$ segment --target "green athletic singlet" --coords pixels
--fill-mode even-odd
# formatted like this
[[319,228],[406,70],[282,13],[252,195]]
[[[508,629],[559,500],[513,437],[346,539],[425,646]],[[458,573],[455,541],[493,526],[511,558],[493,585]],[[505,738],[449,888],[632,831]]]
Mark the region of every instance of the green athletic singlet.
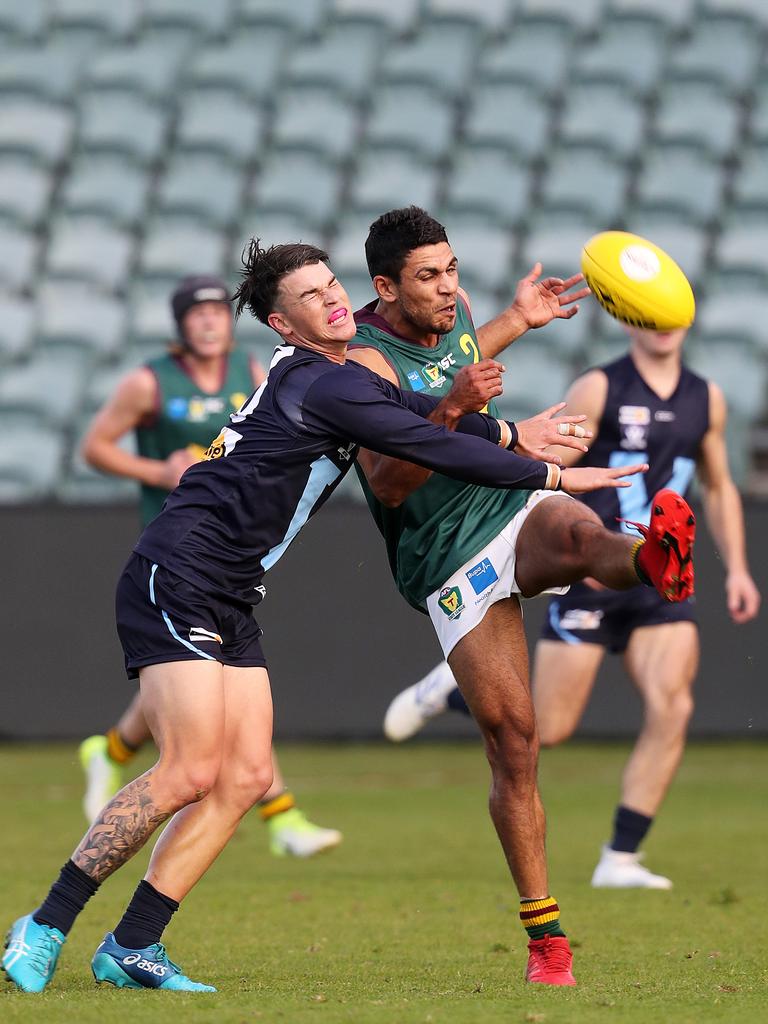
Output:
[[[151,420],[135,429],[139,454],[152,459],[164,460],[174,451],[192,446],[200,449],[200,455],[208,447],[231,412],[236,411],[254,389],[250,358],[246,353],[235,350],[228,355],[224,377],[220,389],[212,394],[203,393],[187,372],[179,359],[169,353],[154,359],[146,364],[156,377],[158,387],[156,412]],[[167,495],[166,490],[141,484],[141,510],[142,526],[146,526],[160,511]]]
[[[435,473],[397,508],[388,508],[376,501],[359,466],[358,473],[370,508],[386,544],[391,569],[398,587],[410,604],[422,611],[425,599],[442,585],[446,579],[496,536],[525,504],[531,492],[526,490],[504,490],[466,484]],[[481,360],[473,323],[463,300],[458,299],[456,325],[434,348],[426,348],[394,334],[385,320],[374,313],[375,301],[356,313],[357,333],[350,347],[371,347],[381,352],[395,371],[400,387],[442,398],[447,394],[458,369]],[[492,416],[499,416],[493,402],[487,410]]]

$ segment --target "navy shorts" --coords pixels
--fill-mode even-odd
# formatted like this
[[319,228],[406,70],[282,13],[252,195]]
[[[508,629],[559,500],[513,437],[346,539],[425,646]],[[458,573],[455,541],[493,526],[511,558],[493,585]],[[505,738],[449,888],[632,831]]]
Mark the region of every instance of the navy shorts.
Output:
[[116,600],[117,629],[124,653],[128,678],[136,678],[140,668],[150,665],[182,661],[214,660],[229,666],[246,667],[267,667],[260,641],[262,631],[253,617],[252,607],[244,603],[224,601],[208,594],[161,566],[134,552],[131,556],[117,585]]
[[564,642],[569,644],[590,643],[603,646],[613,653],[625,652],[632,633],[637,628],[676,622],[696,622],[695,607],[692,599],[677,603],[666,602],[653,588],[638,586],[625,591],[597,590],[580,583],[571,587],[567,594],[550,601],[541,633],[541,639]]

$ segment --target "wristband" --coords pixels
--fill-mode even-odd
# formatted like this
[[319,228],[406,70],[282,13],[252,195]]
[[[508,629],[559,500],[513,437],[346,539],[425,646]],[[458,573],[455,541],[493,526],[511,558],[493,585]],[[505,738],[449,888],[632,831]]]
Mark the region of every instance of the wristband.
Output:
[[498,443],[500,447],[510,450],[514,450],[517,446],[519,438],[518,431],[514,422],[498,419],[497,422],[499,426],[500,436]]
[[553,463],[547,463],[547,476],[544,489],[555,491],[562,489],[561,470],[559,466]]

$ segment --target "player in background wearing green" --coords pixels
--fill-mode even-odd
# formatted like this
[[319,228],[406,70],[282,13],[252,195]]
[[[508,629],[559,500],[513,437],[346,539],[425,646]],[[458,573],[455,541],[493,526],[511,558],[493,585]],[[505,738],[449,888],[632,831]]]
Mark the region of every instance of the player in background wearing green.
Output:
[[[683,499],[668,490],[654,496],[655,516],[645,541],[609,533],[593,512],[572,498],[543,490],[504,492],[460,483],[403,461],[362,451],[358,460],[369,505],[384,538],[396,584],[412,606],[429,614],[445,655],[483,735],[492,774],[490,812],[520,897],[520,917],[529,937],[528,981],[556,985],[574,985],[569,944],[560,926],[560,908],[549,892],[545,847],[545,817],[537,787],[538,739],[528,676],[527,650],[519,596],[567,592],[567,585],[590,575],[621,591],[636,587],[641,581],[680,601],[692,591],[693,575],[690,557],[695,521]],[[450,428],[461,413],[480,408],[500,395],[502,366],[492,358],[527,330],[577,313],[574,301],[588,294],[586,290],[570,291],[582,278],[540,280],[540,264],[518,284],[513,303],[498,317],[475,332],[467,297],[459,287],[458,264],[442,225],[416,206],[384,213],[371,227],[364,250],[377,298],[355,314],[357,333],[348,355],[405,390],[417,391],[441,399],[430,418]],[[473,371],[478,391],[466,409],[452,385],[463,366]],[[579,418],[557,426],[569,448],[587,451]],[[517,425],[519,440],[549,421],[556,407]],[[670,537],[680,558],[670,558],[663,544]]]
[[[561,599],[553,599],[534,655],[533,693],[541,745],[555,746],[572,736],[581,719],[606,651],[622,655],[626,669],[643,702],[643,725],[623,774],[620,799],[615,811],[612,833],[591,878],[595,888],[670,889],[672,881],[645,868],[638,850],[653,823],[682,758],[693,701],[692,689],[699,662],[699,638],[693,601],[670,604],[646,590],[618,593],[587,579]],[[621,519],[647,519],[649,490],[668,484],[685,495],[695,472],[711,532],[726,566],[726,608],[736,624],[755,618],[761,599],[747,565],[742,502],[730,474],[725,436],[727,412],[721,388],[690,373],[681,359],[686,330],[663,332],[629,328],[630,352],[611,363],[588,371],[574,382],[566,397],[569,407],[585,411],[592,440],[586,457],[571,450],[563,453],[563,464],[619,465],[624,461],[647,459],[650,469],[641,486],[634,482],[618,498],[585,496],[581,499],[598,513],[608,529],[622,531]],[[447,710],[467,711],[449,667],[444,661],[418,682],[400,693],[388,707],[384,731],[394,741],[406,740],[433,718]]]
[[[83,455],[92,466],[104,472],[137,480],[141,486],[141,513],[142,529],[159,513],[168,493],[176,487],[184,471],[199,460],[231,412],[236,411],[265,377],[264,369],[251,357],[235,348],[230,300],[225,283],[216,277],[197,275],[181,280],[170,299],[178,335],[167,353],[128,373],[93,421],[83,441]],[[80,757],[86,776],[84,811],[89,822],[94,820],[105,804],[122,786],[121,769],[151,737],[138,692],[119,720],[106,734],[89,737],[80,746]],[[310,823],[287,789],[273,749],[274,782],[259,803],[259,811],[268,828],[272,854],[307,857],[340,844],[342,833]],[[136,436],[138,455],[127,452],[119,443],[130,432]]]

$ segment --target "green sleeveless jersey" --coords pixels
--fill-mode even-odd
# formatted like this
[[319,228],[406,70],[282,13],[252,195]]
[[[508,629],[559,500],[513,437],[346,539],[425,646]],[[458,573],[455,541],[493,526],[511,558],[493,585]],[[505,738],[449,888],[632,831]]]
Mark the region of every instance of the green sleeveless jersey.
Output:
[[[250,358],[246,353],[235,350],[228,355],[221,387],[214,394],[203,393],[186,370],[180,359],[170,354],[157,357],[146,364],[157,380],[157,406],[153,418],[135,429],[139,455],[164,461],[173,451],[193,446],[201,457],[231,412],[236,411],[254,389]],[[146,526],[160,511],[167,495],[164,489],[141,484],[141,512],[142,526]]]
[[[497,536],[529,498],[530,491],[494,489],[460,482],[434,473],[397,508],[388,508],[377,501],[358,466],[358,473],[370,508],[386,544],[391,569],[398,587],[410,604],[423,611],[426,598],[443,584],[447,578]],[[395,334],[385,320],[374,312],[375,301],[356,313],[357,333],[350,347],[371,347],[381,352],[396,373],[400,387],[442,398],[447,394],[459,369],[481,360],[474,326],[465,303],[459,298],[455,327],[441,337],[436,348],[427,348]],[[486,410],[493,416],[499,415],[493,402]]]

